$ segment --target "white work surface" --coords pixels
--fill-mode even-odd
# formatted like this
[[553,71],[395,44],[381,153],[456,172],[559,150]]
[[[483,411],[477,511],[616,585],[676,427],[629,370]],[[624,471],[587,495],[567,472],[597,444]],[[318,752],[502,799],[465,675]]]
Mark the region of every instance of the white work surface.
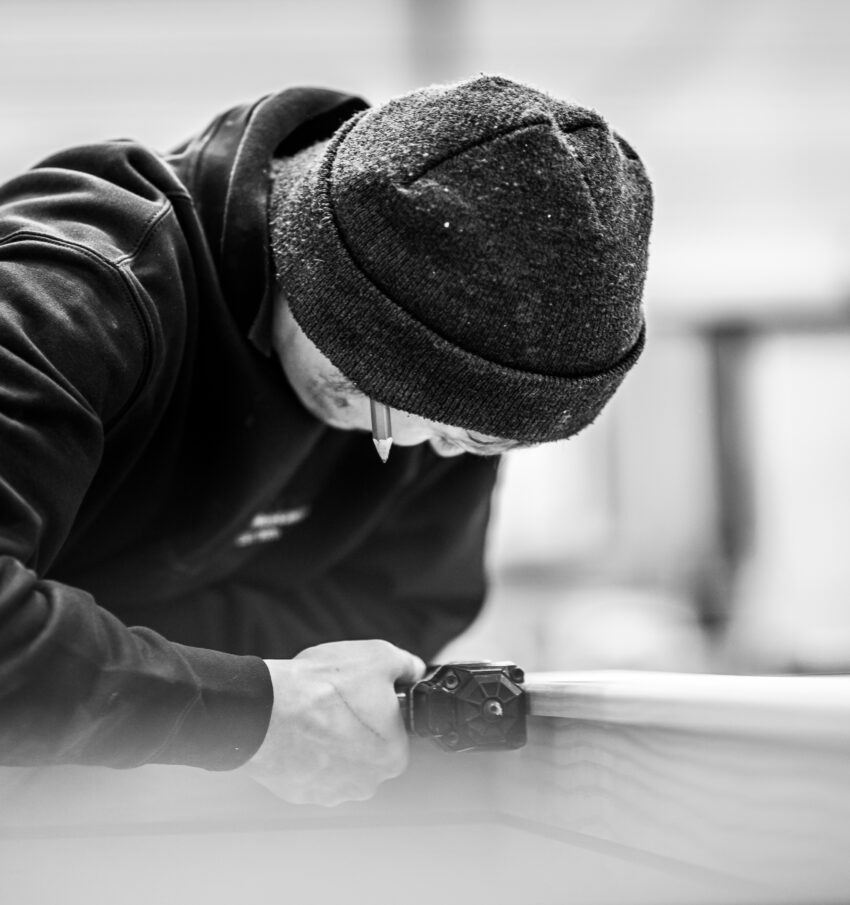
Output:
[[850,679],[759,678],[633,673],[574,673],[529,676],[532,708],[529,743],[522,751],[493,754],[445,755],[426,742],[415,743],[412,767],[404,778],[385,785],[374,801],[327,809],[284,805],[242,776],[155,766],[127,772],[88,768],[0,770],[0,893],[9,903],[128,903],[231,903],[238,900],[423,905],[437,901],[546,905],[565,903],[769,903],[842,902],[850,898]]

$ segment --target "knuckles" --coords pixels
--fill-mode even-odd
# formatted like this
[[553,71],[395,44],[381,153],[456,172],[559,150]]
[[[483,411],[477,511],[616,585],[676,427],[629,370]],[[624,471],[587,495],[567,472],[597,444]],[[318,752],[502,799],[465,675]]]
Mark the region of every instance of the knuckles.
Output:
[[381,761],[382,775],[388,779],[395,778],[401,775],[406,771],[409,761],[409,755],[405,746],[402,751],[390,745],[390,750],[386,751]]
[[289,802],[294,804],[319,806],[328,808],[337,807],[347,802],[358,801],[366,801],[372,799],[378,790],[378,784],[368,784],[356,783],[340,787],[334,786],[328,787],[324,786],[299,790],[286,797]]

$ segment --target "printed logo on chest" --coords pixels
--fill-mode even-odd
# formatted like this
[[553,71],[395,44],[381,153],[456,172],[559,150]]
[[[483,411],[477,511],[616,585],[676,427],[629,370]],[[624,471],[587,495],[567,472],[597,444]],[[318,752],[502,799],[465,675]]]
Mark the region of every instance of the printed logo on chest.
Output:
[[309,513],[309,505],[294,508],[269,512],[261,512],[254,516],[248,529],[237,536],[234,542],[236,546],[243,547],[258,543],[272,542],[279,539],[283,533],[283,529],[303,521]]

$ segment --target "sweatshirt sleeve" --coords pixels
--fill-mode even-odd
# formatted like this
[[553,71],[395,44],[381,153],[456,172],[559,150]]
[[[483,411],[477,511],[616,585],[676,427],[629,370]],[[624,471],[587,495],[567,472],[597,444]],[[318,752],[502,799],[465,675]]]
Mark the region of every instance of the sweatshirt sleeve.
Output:
[[240,765],[257,750],[266,732],[272,701],[270,677],[262,660],[181,646],[145,629],[130,629],[102,608],[84,590],[44,579],[47,568],[66,538],[102,458],[105,430],[128,409],[153,362],[140,312],[121,319],[106,303],[133,305],[120,273],[68,243],[32,241],[24,237],[0,244],[0,764],[15,765],[70,763],[130,767],[148,763],[176,763],[223,770]]

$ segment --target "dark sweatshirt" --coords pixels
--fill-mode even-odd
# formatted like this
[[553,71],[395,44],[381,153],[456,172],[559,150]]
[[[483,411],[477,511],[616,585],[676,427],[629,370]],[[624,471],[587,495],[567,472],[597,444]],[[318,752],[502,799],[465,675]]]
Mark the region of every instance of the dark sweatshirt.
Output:
[[0,187],[0,764],[88,763],[125,767],[159,762],[228,770],[248,760],[264,738],[273,698],[263,657],[287,657],[320,641],[382,637],[428,658],[475,617],[484,595],[483,547],[497,460],[468,456],[442,460],[426,447],[397,448],[382,466],[366,433],[331,430],[299,405],[268,345],[272,291],[266,211],[272,158],[329,135],[364,104],[359,99],[319,89],[291,89],[226,112],[169,158],[126,140],[64,150]]

